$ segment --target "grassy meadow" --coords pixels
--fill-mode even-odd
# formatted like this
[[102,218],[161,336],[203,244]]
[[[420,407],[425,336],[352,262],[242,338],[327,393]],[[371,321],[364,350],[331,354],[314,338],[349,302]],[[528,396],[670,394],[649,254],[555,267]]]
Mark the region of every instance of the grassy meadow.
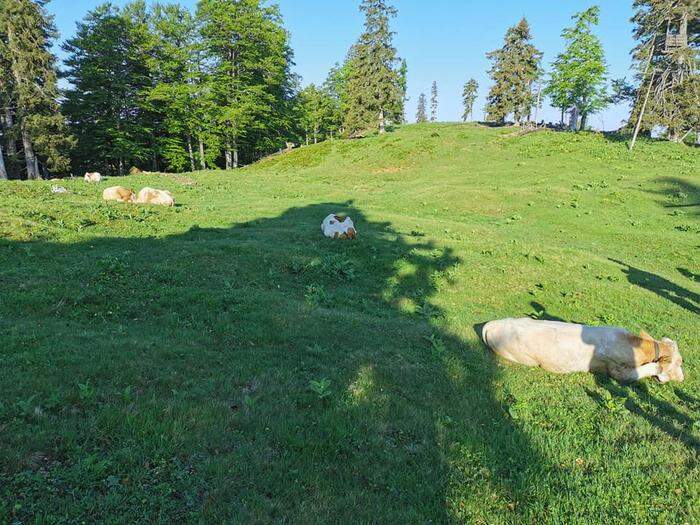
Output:
[[[451,124],[406,126],[386,135],[355,141],[331,141],[269,158],[239,171],[135,176],[89,185],[80,180],[2,183],[0,193],[0,522],[17,523],[625,523],[698,523],[700,515],[700,151],[663,142],[642,142],[631,156],[624,142],[597,134],[539,133],[515,137],[513,130]],[[631,386],[588,374],[561,376],[496,361],[479,340],[478,325],[493,318],[528,316],[619,326],[679,341],[687,381],[663,385],[651,379]],[[172,191],[178,206],[165,208],[101,202],[101,190],[117,183],[137,190],[147,185]],[[330,241],[321,235],[320,221],[331,212],[350,214],[360,233],[355,242]],[[51,194],[56,183],[70,192]]]

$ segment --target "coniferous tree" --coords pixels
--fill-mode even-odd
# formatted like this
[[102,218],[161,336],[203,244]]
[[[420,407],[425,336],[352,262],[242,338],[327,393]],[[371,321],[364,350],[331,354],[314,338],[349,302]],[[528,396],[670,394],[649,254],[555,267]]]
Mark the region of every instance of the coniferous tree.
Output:
[[52,19],[44,9],[45,2],[41,0],[2,0],[0,12],[0,54],[4,70],[2,74],[4,78],[0,90],[4,106],[3,133],[13,143],[15,135],[20,137],[27,179],[38,179],[50,172],[66,172],[69,166],[68,153],[73,144],[58,106],[58,91],[55,58],[50,51],[51,42],[57,35]]
[[470,79],[465,85],[463,91],[463,98],[464,112],[462,118],[464,122],[468,121],[473,114],[473,110],[474,104],[477,98],[477,94],[479,86],[477,81],[474,79]]
[[365,16],[364,31],[359,40],[353,47],[350,53],[351,66],[349,71],[347,112],[345,116],[345,131],[351,136],[360,136],[374,128],[383,134],[387,121],[399,122],[403,114],[403,100],[405,95],[401,85],[401,76],[399,63],[393,43],[393,33],[389,26],[390,18],[396,16],[397,11],[385,0],[363,0],[360,8]]
[[580,116],[580,123],[572,122],[572,129],[585,129],[587,116],[602,109],[608,104],[609,98],[606,92],[605,82],[607,70],[602,45],[592,31],[592,26],[598,24],[600,9],[595,6],[573,16],[574,26],[564,30],[562,36],[567,42],[566,50],[556,58],[548,85],[545,91],[551,98],[553,106],[560,108],[564,111],[574,107],[573,115]]
[[531,44],[530,26],[524,17],[517,25],[508,29],[504,41],[504,46],[486,55],[494,63],[489,73],[494,82],[487,97],[487,118],[491,121],[503,123],[509,115],[513,115],[516,124],[522,123],[529,115],[534,104],[533,85],[540,75],[540,62],[543,54]]
[[433,81],[431,88],[431,99],[430,103],[431,109],[431,116],[430,118],[431,122],[435,122],[437,120],[438,104],[438,89],[437,82]]
[[78,23],[76,36],[66,42],[62,48],[69,54],[65,61],[67,78],[72,86],[67,91],[63,107],[78,142],[73,161],[75,169],[88,170],[100,169],[110,174],[123,175],[129,167],[142,165],[152,157],[152,127],[144,99],[153,87],[145,52],[139,52],[139,47],[137,22],[112,5],[104,4],[87,14],[84,20]]
[[[668,139],[680,141],[688,130],[700,127],[700,81],[698,47],[700,40],[700,8],[697,0],[634,0],[635,16],[631,19],[635,27],[633,34],[638,43],[632,52],[637,71],[638,88],[634,94],[634,103],[628,125],[632,127],[638,122],[640,113],[644,110],[640,128],[648,133],[656,126],[661,126],[667,130]],[[680,38],[685,32],[687,39]]]
[[292,54],[288,44],[288,34],[283,27],[279,9],[275,6],[265,6],[261,0],[200,0],[196,12],[201,24],[203,41],[207,51],[213,90],[217,105],[219,130],[224,148],[226,169],[238,167],[241,149],[247,160],[254,160],[280,143],[288,127],[285,114],[290,107],[292,80],[290,73]]
[[427,122],[428,119],[427,114],[426,103],[427,105],[427,99],[425,94],[421,93],[418,99],[418,104],[416,116],[416,122],[419,123]]

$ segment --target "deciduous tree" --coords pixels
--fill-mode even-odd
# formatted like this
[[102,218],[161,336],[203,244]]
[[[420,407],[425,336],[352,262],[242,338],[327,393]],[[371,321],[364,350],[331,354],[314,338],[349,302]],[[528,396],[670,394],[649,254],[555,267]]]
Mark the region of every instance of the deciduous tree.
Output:
[[562,36],[567,43],[565,51],[557,56],[545,93],[551,98],[553,106],[560,108],[564,111],[574,108],[572,115],[580,116],[580,122],[572,122],[572,129],[584,129],[589,115],[602,110],[609,102],[606,86],[607,67],[605,61],[603,48],[599,39],[593,34],[592,27],[599,23],[600,8],[594,6],[573,16],[574,26],[564,29]]

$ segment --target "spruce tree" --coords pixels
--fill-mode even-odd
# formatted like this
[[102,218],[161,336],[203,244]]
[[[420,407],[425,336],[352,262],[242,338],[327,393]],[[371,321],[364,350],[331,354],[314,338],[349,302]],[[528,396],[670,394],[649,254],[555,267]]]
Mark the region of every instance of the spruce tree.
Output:
[[565,111],[570,108],[575,108],[574,115],[581,115],[580,123],[574,122],[572,126],[575,129],[584,129],[589,115],[603,109],[609,101],[605,85],[607,69],[601,42],[592,32],[592,26],[599,24],[600,9],[596,5],[573,16],[574,25],[564,30],[562,36],[567,43],[566,50],[558,56],[553,64],[553,70],[545,92],[552,99],[552,105]]
[[476,100],[479,86],[477,81],[474,79],[470,79],[465,85],[463,91],[463,98],[464,112],[462,118],[464,122],[468,121],[473,114],[473,107]]
[[507,117],[512,114],[516,123],[519,124],[529,117],[534,101],[532,87],[534,83],[540,76],[540,62],[543,54],[531,44],[530,26],[524,17],[516,26],[509,28],[505,36],[504,44],[501,48],[486,54],[493,64],[489,72],[494,83],[489,92],[487,99],[487,120],[504,123]]
[[426,109],[427,99],[425,94],[421,93],[418,99],[418,104],[416,116],[416,123],[422,123],[427,122],[428,118],[427,116]]
[[401,83],[400,63],[393,45],[393,33],[390,29],[389,21],[398,12],[385,0],[363,0],[360,8],[365,16],[364,31],[350,53],[351,66],[348,82],[348,101],[345,122],[346,133],[351,136],[360,136],[372,130],[384,133],[387,121],[399,122],[403,114],[403,100],[405,95]]
[[430,103],[431,109],[431,119],[430,117],[431,122],[436,122],[437,118],[438,106],[438,89],[437,82],[433,81],[431,88],[431,99]]
[[[632,52],[637,72],[638,87],[636,91],[631,115],[628,123],[632,128],[639,120],[639,116],[644,107],[644,116],[640,123],[641,129],[649,133],[656,125],[665,128],[669,139],[679,141],[691,129],[700,127],[700,77],[697,44],[700,40],[700,10],[697,0],[634,0],[635,15],[632,20],[635,27],[633,34],[638,43]],[[688,35],[685,42],[671,40],[684,32]],[[673,44],[667,47],[667,35],[672,36],[668,43]]]
[[65,121],[59,110],[55,58],[50,51],[51,42],[57,35],[52,19],[45,11],[45,0],[2,0],[0,13],[0,54],[4,63],[3,80],[0,89],[4,105],[3,134],[12,137],[20,135],[27,179],[38,179],[49,172],[66,172],[69,167],[68,153],[74,142],[67,131]]
[[88,13],[77,26],[77,34],[62,46],[68,55],[65,61],[67,78],[71,85],[66,93],[63,107],[78,142],[73,161],[75,169],[92,171],[97,169],[109,174],[124,175],[131,166],[144,165],[152,156],[152,122],[144,100],[152,87],[147,54],[139,50],[144,43],[137,39],[141,32],[136,20],[110,4],[105,4]]

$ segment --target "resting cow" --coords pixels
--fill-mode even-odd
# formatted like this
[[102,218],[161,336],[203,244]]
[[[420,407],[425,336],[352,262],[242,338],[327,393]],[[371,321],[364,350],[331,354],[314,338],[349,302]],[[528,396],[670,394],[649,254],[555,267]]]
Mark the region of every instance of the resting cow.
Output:
[[130,189],[126,188],[122,186],[116,186],[108,188],[103,191],[103,200],[108,201],[130,202],[134,201],[135,196],[134,192]]
[[542,321],[525,318],[521,319],[508,319],[489,322],[482,329],[482,339],[496,354],[508,360],[528,366],[538,366],[548,371],[558,373],[589,372],[605,373],[621,381],[629,382],[655,376],[663,383],[670,381],[683,381],[682,359],[676,342],[667,338],[657,341],[643,331],[639,337],[622,328],[606,327],[596,327],[553,321]]
[[329,238],[340,239],[353,239],[358,235],[352,220],[348,217],[342,217],[338,215],[330,214],[322,223],[321,228],[324,235]]
[[135,202],[142,204],[152,204],[170,206],[174,206],[175,203],[172,194],[168,191],[155,189],[146,187],[139,192]]
[[101,174],[97,172],[86,172],[84,176],[85,183],[86,182],[99,182],[103,179],[102,178]]

